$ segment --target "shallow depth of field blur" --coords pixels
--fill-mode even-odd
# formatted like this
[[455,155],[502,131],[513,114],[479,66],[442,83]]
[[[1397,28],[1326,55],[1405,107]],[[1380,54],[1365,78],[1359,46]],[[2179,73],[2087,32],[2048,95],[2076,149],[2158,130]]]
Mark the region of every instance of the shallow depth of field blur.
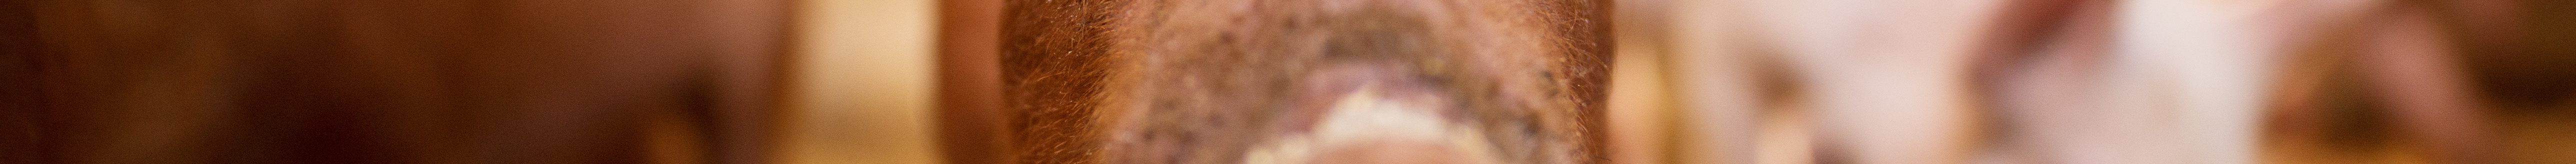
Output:
[[2576,3],[2557,1],[2475,0],[2402,1],[2390,0],[2081,0],[2069,1],[1975,0],[1908,1],[1626,0],[1617,6],[1618,57],[1610,108],[1617,163],[1908,163],[1931,161],[1985,163],[2576,163],[2576,109],[2576,35]]
[[[315,0],[243,1],[60,0],[0,2],[0,101],[1,163],[1013,163],[996,59],[1004,0],[679,0],[644,2],[577,0],[343,1]],[[1613,0],[1614,66],[1608,98],[1610,163],[2317,163],[2576,163],[2576,0]]]

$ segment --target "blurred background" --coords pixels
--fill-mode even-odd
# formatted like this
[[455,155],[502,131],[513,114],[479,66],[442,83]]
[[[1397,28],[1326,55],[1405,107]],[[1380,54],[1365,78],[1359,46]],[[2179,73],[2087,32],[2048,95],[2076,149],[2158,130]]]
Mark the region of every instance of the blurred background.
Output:
[[[0,2],[0,163],[1011,163],[997,61],[1003,0],[262,0],[258,1],[30,0]],[[1611,163],[2576,163],[2576,85],[2576,29],[2576,1],[2548,0],[1618,0],[1612,11],[1617,51],[1609,106]]]

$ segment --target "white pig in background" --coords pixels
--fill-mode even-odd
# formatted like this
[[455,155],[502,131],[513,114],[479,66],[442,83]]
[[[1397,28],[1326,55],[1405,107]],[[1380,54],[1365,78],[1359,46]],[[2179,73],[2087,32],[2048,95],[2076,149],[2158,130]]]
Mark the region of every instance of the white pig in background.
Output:
[[[2420,139],[2435,163],[2487,163],[2489,132],[2460,70],[2434,9],[2446,6],[2375,0],[1630,0],[1619,5],[1620,64],[1613,91],[1612,121],[1671,112],[1680,117],[1632,119],[1673,119],[1675,128],[1662,128],[1657,121],[1613,122],[1613,136],[1621,140],[1613,147],[1673,146],[1659,149],[1623,149],[1614,161],[1637,163],[2182,163],[2225,164],[2266,162],[2263,149],[2267,114],[2287,112],[2284,117],[2308,117],[2320,81],[2331,74],[2322,69],[2348,69],[2363,80],[2371,95],[2390,95],[2369,101],[2385,103],[2403,138]],[[1640,97],[1671,97],[1669,112],[1660,105],[1622,105],[1616,101]],[[2461,1],[2468,9],[2513,7],[2496,1]],[[2499,11],[2464,11],[2476,16],[2496,16]]]

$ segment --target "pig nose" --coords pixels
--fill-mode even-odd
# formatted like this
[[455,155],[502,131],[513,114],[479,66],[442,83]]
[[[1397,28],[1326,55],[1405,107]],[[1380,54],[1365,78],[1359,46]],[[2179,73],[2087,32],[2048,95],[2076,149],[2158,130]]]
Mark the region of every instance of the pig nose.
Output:
[[1462,126],[1440,115],[1436,109],[1441,105],[1438,99],[1391,94],[1377,85],[1364,85],[1357,90],[1341,96],[1318,122],[1316,127],[1309,133],[1277,137],[1282,139],[1247,154],[1245,163],[1497,163],[1499,159],[1481,132],[1471,126]]

